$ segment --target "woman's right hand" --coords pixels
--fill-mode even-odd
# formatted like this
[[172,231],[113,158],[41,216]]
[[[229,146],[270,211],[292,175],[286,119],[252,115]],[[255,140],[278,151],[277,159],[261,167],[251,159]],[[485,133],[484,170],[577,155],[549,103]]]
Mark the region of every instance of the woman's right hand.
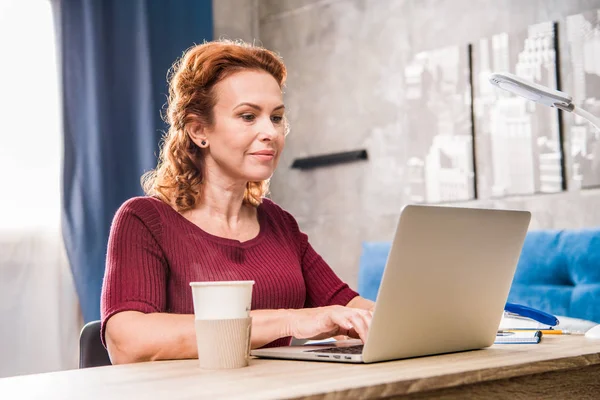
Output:
[[368,331],[372,318],[372,312],[367,310],[360,309],[341,306],[328,306],[327,307],[296,309],[290,311],[288,330],[290,336],[300,339],[309,339],[318,340],[340,335],[344,335],[354,338],[358,338],[366,342]]

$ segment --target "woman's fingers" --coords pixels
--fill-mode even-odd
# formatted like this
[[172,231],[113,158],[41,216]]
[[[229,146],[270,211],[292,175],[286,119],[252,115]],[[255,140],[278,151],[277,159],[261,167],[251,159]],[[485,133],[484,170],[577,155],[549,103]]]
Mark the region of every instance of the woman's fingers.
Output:
[[296,316],[293,323],[292,336],[303,339],[308,338],[312,339],[343,335],[349,336],[355,338],[359,338],[365,343],[372,317],[372,312],[367,310],[338,306],[331,306],[322,308],[308,309],[304,309],[296,311]]
[[[354,327],[353,329],[360,339],[365,343],[367,339],[369,327],[370,326],[372,317],[370,312],[365,310],[359,310],[359,312],[354,313],[351,317],[351,321]],[[357,335],[351,335],[356,336]]]
[[351,315],[342,311],[338,312],[333,311],[330,316],[331,320],[338,328],[338,334],[344,335],[348,335],[348,332],[354,328],[353,323],[351,319]]
[[332,314],[332,321],[340,327],[340,334],[350,336],[355,338],[359,338],[365,343],[368,333],[368,329],[371,322],[371,313],[365,310],[345,308],[342,309],[334,311]]

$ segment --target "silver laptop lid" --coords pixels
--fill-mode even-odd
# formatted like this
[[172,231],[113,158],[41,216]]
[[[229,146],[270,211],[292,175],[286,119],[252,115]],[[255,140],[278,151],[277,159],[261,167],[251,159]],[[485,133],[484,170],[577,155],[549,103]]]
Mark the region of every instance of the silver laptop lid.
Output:
[[489,347],[494,341],[531,217],[528,211],[493,210],[436,206],[408,205],[402,211],[379,290],[376,307],[363,355],[364,362],[379,361]]

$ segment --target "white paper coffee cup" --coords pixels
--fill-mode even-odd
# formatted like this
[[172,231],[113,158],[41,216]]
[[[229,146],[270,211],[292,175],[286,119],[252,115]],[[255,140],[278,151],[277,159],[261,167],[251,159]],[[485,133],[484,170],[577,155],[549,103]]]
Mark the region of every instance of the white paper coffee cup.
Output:
[[251,341],[251,329],[252,317],[246,318],[211,320],[195,320],[196,338],[198,353],[199,364],[200,368],[212,370],[219,369],[232,369],[245,367],[249,365]]
[[255,281],[208,281],[206,282],[191,282],[195,319],[198,320],[210,320],[233,319],[248,318],[250,315],[252,296],[252,291]]
[[227,369],[244,367],[248,365],[249,354],[251,343],[251,320],[250,313],[254,281],[218,281],[214,282],[191,282],[195,319],[195,325],[199,364],[201,369]]

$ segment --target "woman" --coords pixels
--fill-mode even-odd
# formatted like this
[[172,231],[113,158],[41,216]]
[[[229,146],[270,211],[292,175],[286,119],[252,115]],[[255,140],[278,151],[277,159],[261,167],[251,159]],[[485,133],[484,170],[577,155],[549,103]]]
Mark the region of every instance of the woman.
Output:
[[114,364],[149,360],[197,358],[192,298],[189,281],[254,280],[252,307],[252,347],[287,345],[291,338],[324,338],[340,334],[366,340],[374,303],[359,296],[338,278],[311,246],[293,217],[264,196],[283,149],[287,131],[282,90],[286,76],[285,66],[275,53],[245,44],[222,41],[192,47],[172,70],[167,118],[170,126],[161,153],[158,167],[142,179],[147,196],[127,200],[116,213],[110,234],[102,298],[102,338]]

